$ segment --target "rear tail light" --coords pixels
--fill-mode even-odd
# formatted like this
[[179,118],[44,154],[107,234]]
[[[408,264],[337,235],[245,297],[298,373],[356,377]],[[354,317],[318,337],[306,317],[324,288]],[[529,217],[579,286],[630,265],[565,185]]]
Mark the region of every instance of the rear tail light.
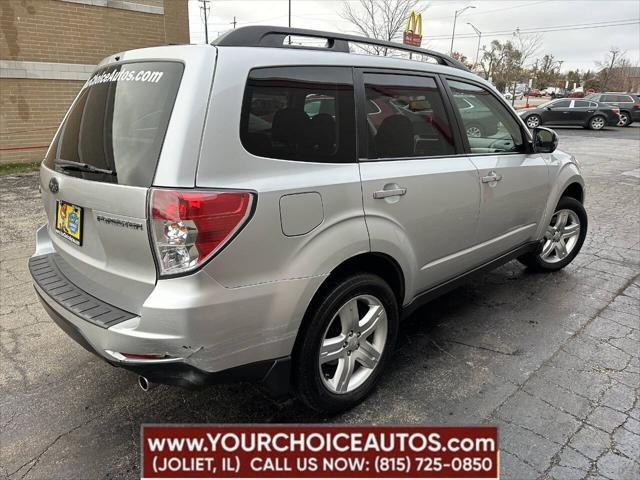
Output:
[[635,103],[633,108],[636,109],[640,109],[640,103]]
[[188,272],[197,268],[222,249],[228,242],[249,220],[254,200],[253,194],[245,191],[209,191],[154,189],[151,194],[151,231],[161,275],[173,275]]

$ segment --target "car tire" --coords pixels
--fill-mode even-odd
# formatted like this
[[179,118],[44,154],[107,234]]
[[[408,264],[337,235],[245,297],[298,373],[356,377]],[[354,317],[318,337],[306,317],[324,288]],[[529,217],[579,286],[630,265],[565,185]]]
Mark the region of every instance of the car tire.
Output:
[[[587,233],[588,223],[587,213],[581,202],[571,197],[562,197],[556,208],[545,233],[539,251],[529,253],[518,258],[520,262],[532,270],[540,272],[551,272],[559,270],[568,265],[578,254],[584,242]],[[563,244],[565,255],[561,253],[563,248],[557,244]],[[562,216],[567,215],[564,221]],[[559,221],[565,223],[558,225]]]
[[485,134],[484,130],[481,126],[476,124],[471,124],[473,125],[469,125],[466,129],[467,137],[470,138],[485,138]]
[[631,117],[629,113],[630,112],[622,111],[620,113],[620,120],[617,125],[619,127],[626,127],[630,125],[631,123]]
[[595,130],[601,130],[605,127],[607,122],[605,117],[601,115],[596,115],[590,119],[588,124],[590,129]]
[[537,127],[541,125],[541,117],[538,115],[533,115],[526,117],[525,124],[526,122],[528,128],[532,129]]
[[[354,273],[331,282],[310,306],[302,325],[293,355],[292,384],[300,399],[313,410],[330,413],[335,413],[349,409],[359,403],[372,392],[395,346],[399,319],[398,301],[389,285],[379,276],[368,273]],[[376,323],[371,323],[370,328],[377,325],[373,330],[366,330],[369,324],[363,322],[365,318],[376,319]],[[377,361],[371,354],[371,347],[378,351]],[[367,358],[368,367],[361,362]]]

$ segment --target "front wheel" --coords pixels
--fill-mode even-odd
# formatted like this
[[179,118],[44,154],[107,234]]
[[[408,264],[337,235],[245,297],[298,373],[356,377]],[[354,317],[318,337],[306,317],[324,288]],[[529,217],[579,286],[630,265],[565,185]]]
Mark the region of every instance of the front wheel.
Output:
[[381,277],[367,273],[356,273],[341,279],[326,290],[320,302],[313,304],[305,319],[294,355],[293,378],[294,387],[302,401],[314,410],[326,412],[337,412],[353,407],[364,399],[373,389],[395,345],[399,318],[398,304],[393,291]]
[[547,272],[560,270],[570,263],[578,254],[584,242],[587,233],[588,217],[583,205],[576,199],[569,197],[562,197],[557,206],[543,237],[541,248],[539,252],[530,253],[518,258],[521,263],[536,271]]
[[592,118],[589,123],[589,127],[593,130],[600,130],[604,128],[606,124],[606,121],[604,117],[598,115]]
[[540,116],[536,115],[530,115],[526,120],[526,125],[531,129],[538,127],[541,123],[541,119]]

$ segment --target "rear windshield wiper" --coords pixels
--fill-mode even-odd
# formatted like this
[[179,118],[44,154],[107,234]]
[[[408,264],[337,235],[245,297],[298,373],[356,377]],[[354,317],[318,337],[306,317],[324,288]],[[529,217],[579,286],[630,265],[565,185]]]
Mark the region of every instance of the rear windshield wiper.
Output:
[[68,160],[57,160],[54,164],[64,170],[73,171],[78,171],[90,173],[103,174],[113,176],[117,175],[115,171],[108,169],[104,169],[87,164]]

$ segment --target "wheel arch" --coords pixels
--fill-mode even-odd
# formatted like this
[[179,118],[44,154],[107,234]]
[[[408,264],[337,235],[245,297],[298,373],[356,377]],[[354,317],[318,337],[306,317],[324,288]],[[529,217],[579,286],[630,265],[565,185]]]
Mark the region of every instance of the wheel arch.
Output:
[[583,177],[574,162],[567,162],[562,167],[558,173],[553,183],[541,221],[538,226],[536,239],[542,238],[545,229],[553,214],[558,203],[563,196],[569,196],[576,199],[584,204],[585,190],[585,186]]
[[298,329],[293,349],[293,355],[296,352],[300,342],[301,334],[310,320],[311,314],[316,306],[321,302],[324,295],[332,285],[339,279],[351,273],[362,272],[374,274],[379,276],[387,282],[393,291],[398,302],[398,309],[402,308],[406,285],[405,275],[400,265],[394,258],[387,254],[380,252],[368,252],[356,255],[345,260],[334,268],[317,289],[307,307]]
[[577,182],[573,182],[566,187],[560,196],[560,198],[567,196],[573,198],[577,200],[581,203],[583,203],[584,197],[584,190],[581,184]]

